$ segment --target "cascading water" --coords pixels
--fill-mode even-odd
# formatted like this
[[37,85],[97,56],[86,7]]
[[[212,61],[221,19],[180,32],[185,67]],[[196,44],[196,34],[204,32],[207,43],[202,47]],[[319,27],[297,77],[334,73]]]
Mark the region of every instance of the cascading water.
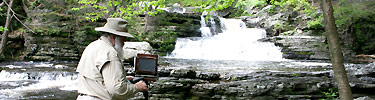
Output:
[[205,17],[203,16],[201,16],[201,20],[202,19],[200,22],[201,26],[200,30],[201,32],[201,37],[213,37],[211,36],[216,35],[216,24],[215,26],[216,22],[215,24],[214,18],[211,17],[208,21],[207,23],[211,25],[209,26],[207,26],[205,19],[204,21]]
[[19,65],[12,65],[0,66],[7,69],[0,71],[0,99],[58,99],[56,98],[65,99],[72,99],[76,97],[77,81],[76,82],[77,75],[74,71],[74,67],[69,67],[65,65],[55,65],[47,63],[25,62]]
[[204,22],[204,18],[202,16],[201,22],[202,26],[201,31],[203,36],[201,37],[178,38],[176,42],[175,49],[168,57],[172,58],[193,59],[218,60],[235,60],[258,61],[278,61],[282,60],[282,54],[280,48],[276,47],[273,43],[263,42],[259,42],[256,40],[266,37],[265,30],[261,29],[251,28],[246,28],[245,23],[238,19],[228,19],[220,18],[222,29],[223,32],[213,36],[211,30],[206,26]]

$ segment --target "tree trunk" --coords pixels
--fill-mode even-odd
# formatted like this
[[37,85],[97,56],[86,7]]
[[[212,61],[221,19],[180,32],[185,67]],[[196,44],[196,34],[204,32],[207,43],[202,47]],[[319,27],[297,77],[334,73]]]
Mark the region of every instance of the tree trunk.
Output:
[[[3,55],[4,50],[6,46],[8,35],[8,31],[6,30],[3,31],[1,42],[0,45],[0,55]],[[7,12],[7,16],[5,26],[3,26],[7,29],[11,20],[11,16],[13,16],[9,13],[11,13],[11,9],[13,2],[13,0],[10,0]],[[6,2],[6,0],[2,0],[5,2]]]
[[25,2],[25,0],[22,0],[22,2],[23,8],[26,13],[26,16],[28,16],[28,8]]
[[148,32],[148,28],[149,20],[150,15],[146,14],[145,18],[146,16],[145,21],[146,19],[145,26],[144,33]]
[[328,39],[329,53],[330,51],[331,60],[335,79],[338,85],[339,93],[340,100],[353,100],[351,89],[349,84],[348,79],[345,68],[343,63],[344,63],[343,55],[336,26],[333,14],[333,10],[331,2],[331,0],[322,0],[321,7],[323,11],[324,23],[325,28],[326,32],[326,36]]
[[[146,20],[145,25],[144,33],[148,32],[149,28],[148,30],[149,23],[149,20],[150,16],[151,15],[147,14],[149,11],[147,11],[145,16],[146,17],[145,20]],[[152,9],[150,11],[153,11],[151,4],[149,7],[148,5],[149,9]],[[155,8],[157,8],[156,6]]]

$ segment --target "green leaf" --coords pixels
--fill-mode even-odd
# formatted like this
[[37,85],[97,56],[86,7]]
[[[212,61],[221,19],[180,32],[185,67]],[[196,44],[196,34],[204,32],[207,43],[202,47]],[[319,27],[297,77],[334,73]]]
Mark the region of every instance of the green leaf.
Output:
[[3,31],[4,29],[4,27],[2,26],[0,26],[0,31]]
[[113,1],[113,4],[116,6],[120,5],[120,2],[118,1]]
[[73,8],[70,10],[80,10],[80,8]]
[[8,29],[2,26],[0,26],[0,31],[10,31]]

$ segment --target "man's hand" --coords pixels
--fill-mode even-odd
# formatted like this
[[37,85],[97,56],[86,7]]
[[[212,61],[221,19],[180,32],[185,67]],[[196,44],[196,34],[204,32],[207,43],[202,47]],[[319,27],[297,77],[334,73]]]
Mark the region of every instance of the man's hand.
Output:
[[130,76],[126,76],[126,78],[130,81],[131,81],[136,77]]
[[140,81],[135,84],[137,87],[139,92],[140,91],[146,91],[147,90],[147,86],[145,82],[144,81]]

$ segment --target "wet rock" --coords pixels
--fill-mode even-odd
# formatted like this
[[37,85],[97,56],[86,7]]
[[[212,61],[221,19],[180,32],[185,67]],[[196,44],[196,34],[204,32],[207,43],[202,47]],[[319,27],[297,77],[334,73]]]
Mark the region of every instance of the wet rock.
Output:
[[[293,94],[297,95],[312,94],[319,94],[321,90],[327,89],[331,86],[329,78],[321,78],[315,76],[327,76],[327,72],[325,73],[317,73],[313,74],[303,73],[298,73],[298,76],[293,76],[293,73],[275,73],[273,72],[264,71],[260,72],[256,72],[248,74],[242,74],[232,75],[232,77],[238,77],[229,82],[209,83],[205,81],[198,79],[192,79],[186,80],[186,79],[168,78],[163,80],[167,83],[159,83],[156,85],[163,85],[155,89],[159,89],[157,93],[162,92],[170,91],[174,91],[174,93],[180,94],[182,91],[178,89],[172,89],[175,88],[185,88],[185,90],[190,90],[190,94],[194,95],[191,97],[186,97],[184,98],[199,99],[220,99],[229,98],[233,99],[266,98],[276,98],[282,95]],[[209,75],[199,72],[197,73],[199,79],[199,75]],[[288,97],[293,98],[297,96],[285,96],[286,99]],[[218,75],[213,73],[212,75]],[[182,82],[186,81],[188,82]]]
[[253,98],[276,98],[280,96],[293,94],[294,95],[317,94],[319,94],[321,89],[325,89],[329,87],[322,86],[318,87],[316,84],[320,83],[323,84],[330,83],[325,80],[321,78],[316,77],[302,78],[303,77],[297,78],[286,78],[264,77],[266,78],[261,78],[249,80],[236,81],[224,83],[216,84],[198,84],[192,87],[193,95],[198,96],[199,99],[204,99],[227,98],[234,98],[239,99],[248,98],[246,99]]
[[328,49],[325,44],[325,42],[326,38],[322,36],[275,36],[277,37],[272,37],[274,41],[276,46],[279,46],[283,49],[281,50],[283,53],[283,58],[292,59],[314,60],[327,60],[330,58],[329,55]]
[[358,94],[375,94],[375,92],[373,91],[375,88],[375,72],[374,67],[375,69],[375,63],[372,63],[368,64],[350,64],[345,66],[347,71],[349,81],[352,88],[352,92]]
[[190,89],[196,84],[208,83],[208,81],[201,80],[197,79],[177,78],[171,77],[161,77],[160,79],[155,82],[153,82],[150,88],[150,91],[152,98],[162,99],[160,98],[173,99],[183,99],[189,97],[190,93]]
[[353,100],[374,100],[374,99],[368,96],[363,96],[365,97],[360,97]]
[[[320,99],[325,98],[325,95],[320,92],[327,92],[329,88],[337,88],[333,76],[333,71],[313,72],[281,72],[261,71],[249,73],[228,74],[220,75],[219,73],[195,71],[187,68],[169,68],[160,68],[158,72],[165,73],[160,75],[169,77],[161,77],[155,82],[151,82],[152,84],[149,89],[151,98],[158,99],[235,99],[256,99],[260,100],[265,99]],[[353,94],[357,95],[359,94],[363,95],[364,94],[369,96],[374,95],[372,91],[375,87],[374,83],[372,80],[374,77],[371,70],[374,64],[363,64],[361,65],[346,65],[350,78],[350,83],[352,87]],[[212,81],[218,79],[220,81]]]
[[170,75],[171,77],[184,78],[196,78],[196,72],[194,70],[188,69],[175,69],[171,71]]
[[221,79],[220,76],[222,76],[218,73],[213,73],[203,72],[199,72],[195,75],[198,75],[196,77],[200,79],[207,80],[220,80]]
[[164,68],[160,68],[162,69],[158,69],[158,76],[161,77],[170,77],[171,73],[171,71],[174,69]]

